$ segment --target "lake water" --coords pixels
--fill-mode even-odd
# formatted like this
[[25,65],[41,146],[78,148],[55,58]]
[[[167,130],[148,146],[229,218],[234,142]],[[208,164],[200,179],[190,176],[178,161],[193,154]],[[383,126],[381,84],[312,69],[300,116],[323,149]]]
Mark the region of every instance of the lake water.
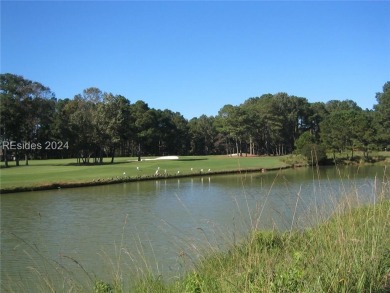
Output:
[[359,203],[376,201],[378,192],[382,187],[384,176],[389,176],[389,171],[383,167],[359,167],[323,168],[319,171],[311,168],[304,168],[262,173],[251,173],[236,175],[225,175],[138,182],[94,187],[8,194],[1,194],[1,290],[19,292],[34,292],[49,291],[49,284],[54,284],[56,291],[64,291],[75,286],[89,286],[97,279],[111,282],[115,277],[127,284],[150,271],[168,280],[176,278],[193,265],[203,255],[205,250],[223,249],[242,240],[251,228],[287,230],[293,228],[301,229],[326,219],[340,202],[348,195],[348,202]]

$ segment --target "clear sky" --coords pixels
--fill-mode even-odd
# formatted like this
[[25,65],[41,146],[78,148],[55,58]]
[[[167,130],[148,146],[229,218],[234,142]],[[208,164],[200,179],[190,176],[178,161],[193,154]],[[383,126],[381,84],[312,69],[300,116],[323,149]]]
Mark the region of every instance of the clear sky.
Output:
[[268,93],[286,92],[290,95],[308,98],[309,102],[351,99],[357,102],[360,107],[371,109],[376,102],[375,95],[390,78],[390,1],[355,2],[321,1],[284,2],[258,1],[155,1],[151,2],[129,1],[26,1],[1,1],[1,73],[13,73],[48,86],[60,99],[73,97],[88,87],[95,86],[106,92],[123,95],[131,101],[144,100],[151,108],[166,109],[181,113],[187,120],[202,115],[216,115],[225,104],[239,105],[249,98]]

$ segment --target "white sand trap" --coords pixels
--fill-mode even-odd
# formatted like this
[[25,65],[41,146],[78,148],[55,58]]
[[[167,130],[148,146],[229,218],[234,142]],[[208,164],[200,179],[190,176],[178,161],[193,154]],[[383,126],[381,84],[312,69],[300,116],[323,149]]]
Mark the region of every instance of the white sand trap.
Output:
[[[176,160],[180,158],[177,156],[161,156],[163,157],[151,158],[147,158],[143,159],[142,157],[141,161],[159,160]],[[138,161],[136,160],[127,160],[130,161]]]
[[180,158],[177,156],[162,156],[164,157],[159,157],[151,160],[176,160]]

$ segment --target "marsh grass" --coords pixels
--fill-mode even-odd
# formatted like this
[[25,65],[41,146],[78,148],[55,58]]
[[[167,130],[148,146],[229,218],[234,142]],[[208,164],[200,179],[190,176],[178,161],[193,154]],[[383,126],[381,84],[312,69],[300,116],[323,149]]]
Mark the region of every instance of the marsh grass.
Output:
[[[276,229],[259,231],[254,225],[248,237],[240,243],[232,245],[225,251],[212,250],[206,251],[203,258],[196,264],[194,269],[185,274],[179,281],[167,283],[150,275],[144,278],[133,288],[134,292],[299,292],[390,292],[390,201],[388,200],[390,192],[390,182],[385,170],[380,190],[376,190],[377,184],[373,186],[372,200],[369,204],[362,202],[357,190],[351,191],[340,199],[329,193],[328,207],[317,207],[309,209],[301,219],[295,219],[295,213],[289,230],[281,231]],[[299,221],[311,222],[311,228],[300,229]],[[297,208],[300,197],[298,191],[297,198]]]

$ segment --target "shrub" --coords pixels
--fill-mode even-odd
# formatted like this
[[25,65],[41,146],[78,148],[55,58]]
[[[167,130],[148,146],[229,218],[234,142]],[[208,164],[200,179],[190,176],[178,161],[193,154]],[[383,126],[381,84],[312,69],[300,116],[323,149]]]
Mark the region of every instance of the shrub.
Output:
[[114,291],[114,286],[109,283],[99,280],[95,282],[94,291],[96,293],[113,293]]
[[311,131],[307,131],[303,133],[299,136],[299,137],[295,142],[295,147],[298,154],[301,153],[302,149],[306,146],[308,145],[315,144],[316,142],[315,137],[309,132]]
[[326,153],[326,149],[324,146],[316,144],[306,144],[301,150],[301,154],[307,158],[308,163],[312,165],[317,164],[319,164],[323,162],[327,159]]

